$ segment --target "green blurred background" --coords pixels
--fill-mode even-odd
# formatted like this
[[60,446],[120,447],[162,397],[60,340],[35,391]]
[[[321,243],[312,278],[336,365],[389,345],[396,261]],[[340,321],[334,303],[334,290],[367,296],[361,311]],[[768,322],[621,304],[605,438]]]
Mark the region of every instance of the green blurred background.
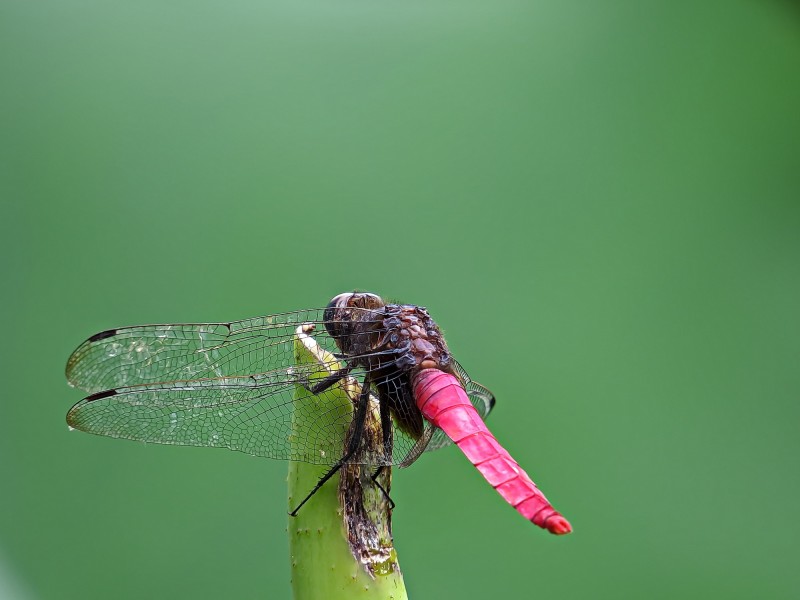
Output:
[[12,598],[288,598],[285,464],[224,451],[145,445],[68,432],[63,415],[82,395],[66,386],[62,371],[70,351],[87,336],[104,328],[148,322],[227,320],[324,304],[336,293],[357,287],[430,308],[464,366],[499,397],[490,425],[575,527],[574,535],[558,539],[526,523],[500,500],[454,448],[437,453],[394,475],[395,541],[412,598],[797,598],[799,594],[800,252],[800,11],[793,1],[505,1],[57,1],[1,0],[0,5],[0,251],[4,294],[0,418],[0,595]]

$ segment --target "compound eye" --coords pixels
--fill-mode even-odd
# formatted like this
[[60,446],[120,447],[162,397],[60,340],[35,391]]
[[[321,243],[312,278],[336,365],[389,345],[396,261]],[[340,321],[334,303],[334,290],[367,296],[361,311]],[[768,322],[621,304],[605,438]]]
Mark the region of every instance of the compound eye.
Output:
[[330,336],[335,339],[339,338],[342,334],[341,325],[336,318],[337,314],[337,309],[346,307],[348,302],[353,295],[351,291],[350,293],[343,293],[336,296],[330,301],[324,311],[323,316],[324,324],[327,331]]
[[376,294],[367,292],[357,292],[350,295],[349,296],[346,301],[346,305],[353,308],[372,310],[377,310],[384,307],[385,303],[381,297]]
[[385,306],[385,302],[383,300],[379,295],[372,293],[365,292],[360,294],[363,298],[365,307],[373,309],[378,308]]
[[353,292],[347,292],[336,295],[328,304],[327,308],[345,307],[350,299],[354,294]]

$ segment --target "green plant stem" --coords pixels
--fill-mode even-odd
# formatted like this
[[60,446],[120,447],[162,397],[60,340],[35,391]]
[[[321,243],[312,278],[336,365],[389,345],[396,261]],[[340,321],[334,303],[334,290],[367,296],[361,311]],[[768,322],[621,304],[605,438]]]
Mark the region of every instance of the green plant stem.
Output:
[[[352,598],[406,600],[407,595],[394,550],[390,547],[392,560],[384,563],[378,574],[373,576],[351,552],[344,520],[344,512],[338,491],[340,478],[338,472],[303,506],[296,517],[290,516],[287,531],[289,538],[291,569],[291,582],[295,600],[348,600]],[[298,462],[290,462],[288,478],[288,502],[290,511],[305,497],[330,467]],[[297,365],[320,365],[320,371],[311,377],[312,382],[339,368],[334,357],[320,348],[301,328],[298,332],[295,344],[295,360]],[[330,410],[331,403],[339,403],[352,409],[353,399],[344,391],[345,385],[336,385],[320,397],[320,411]],[[295,414],[294,421],[295,432],[304,431],[309,424],[304,421],[315,417]],[[335,432],[345,439],[348,425],[343,423],[341,432]],[[376,517],[390,520],[390,510]],[[305,388],[299,388],[295,394],[309,395]]]

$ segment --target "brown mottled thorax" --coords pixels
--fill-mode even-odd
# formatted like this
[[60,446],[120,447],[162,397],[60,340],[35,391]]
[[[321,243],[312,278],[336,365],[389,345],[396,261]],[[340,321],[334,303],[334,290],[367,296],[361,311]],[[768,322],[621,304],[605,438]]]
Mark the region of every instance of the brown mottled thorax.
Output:
[[[353,357],[364,357],[356,361],[371,369],[391,366],[396,369],[413,374],[422,369],[435,368],[452,373],[451,357],[441,331],[424,307],[411,305],[385,304],[381,298],[373,294],[363,293],[337,295],[332,302],[325,314],[326,326],[344,354]],[[382,351],[389,351],[382,354],[376,354]]]
[[417,440],[422,434],[424,429],[423,418],[415,403],[411,382],[416,374],[423,369],[434,368],[453,374],[451,357],[441,332],[424,307],[410,305],[386,304],[378,295],[366,293],[345,293],[335,297],[325,311],[325,326],[351,364],[365,368],[370,374],[370,382],[375,386],[380,400],[389,410],[399,428]]
[[385,315],[382,322],[384,330],[378,340],[378,347],[398,349],[408,347],[407,353],[413,358],[413,363],[409,360],[406,367],[412,374],[419,370],[427,368],[437,368],[450,373],[451,367],[450,353],[439,328],[430,316],[425,308],[420,306],[391,304],[384,307]]

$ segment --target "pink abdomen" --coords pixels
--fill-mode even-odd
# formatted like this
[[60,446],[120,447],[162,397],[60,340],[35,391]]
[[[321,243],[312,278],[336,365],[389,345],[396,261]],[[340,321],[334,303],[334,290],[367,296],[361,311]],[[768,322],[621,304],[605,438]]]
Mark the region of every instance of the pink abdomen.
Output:
[[436,369],[424,369],[414,377],[413,386],[416,401],[425,418],[445,432],[456,444],[498,493],[525,518],[555,534],[565,534],[572,530],[567,520],[557,512],[527,474],[497,441],[472,405],[465,391],[456,377]]

